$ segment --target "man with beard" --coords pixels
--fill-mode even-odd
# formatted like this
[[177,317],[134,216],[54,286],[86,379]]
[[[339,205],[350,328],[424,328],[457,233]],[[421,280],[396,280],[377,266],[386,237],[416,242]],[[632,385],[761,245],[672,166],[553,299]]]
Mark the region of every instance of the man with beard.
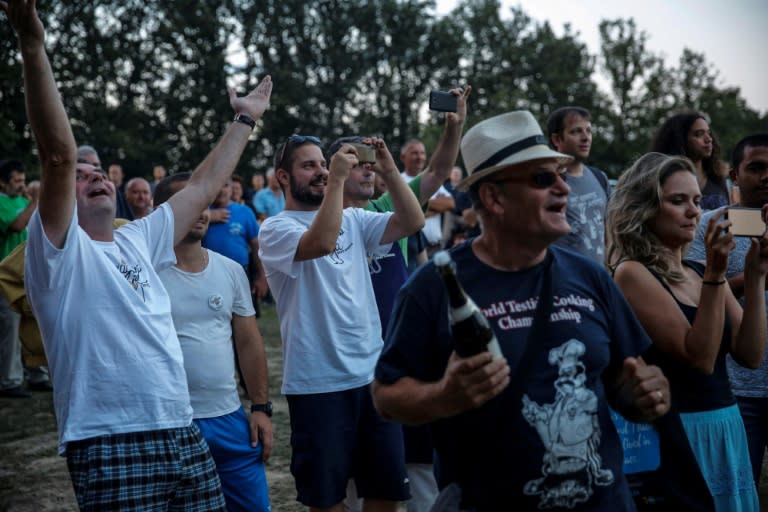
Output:
[[286,395],[290,411],[292,455],[291,470],[294,476],[300,502],[315,510],[342,511],[348,478],[355,478],[359,495],[365,499],[366,510],[396,511],[398,502],[409,498],[400,426],[382,420],[374,410],[368,387],[373,378],[373,370],[383,345],[379,316],[368,270],[368,254],[387,254],[391,243],[423,227],[424,218],[417,199],[398,174],[397,168],[382,139],[372,138],[361,141],[376,148],[373,169],[387,182],[395,213],[370,212],[359,208],[343,208],[343,188],[352,168],[359,164],[356,148],[346,143],[333,156],[328,170],[317,137],[293,135],[277,151],[274,165],[278,180],[286,196],[286,210],[264,221],[259,235],[260,255],[271,291],[275,296],[284,347],[284,375],[282,392]]

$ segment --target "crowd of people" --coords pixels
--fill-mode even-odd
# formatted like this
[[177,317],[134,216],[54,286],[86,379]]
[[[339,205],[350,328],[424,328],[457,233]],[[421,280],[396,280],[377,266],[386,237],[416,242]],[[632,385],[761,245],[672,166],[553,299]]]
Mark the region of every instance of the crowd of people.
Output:
[[[151,181],[137,176],[127,181],[119,162],[103,168],[95,147],[77,145],[45,51],[45,34],[33,0],[0,1],[20,43],[27,111],[41,166],[40,183],[25,184],[25,167],[17,160],[0,161],[0,398],[26,398],[32,388],[52,391],[62,454],[81,510],[267,511],[280,506],[270,502],[265,466],[274,445],[267,359],[257,321],[261,300],[274,300],[283,347],[282,391],[289,406],[292,473],[299,502],[313,511],[413,512],[527,510],[633,511],[638,510],[756,511],[763,456],[768,443],[767,311],[768,236],[738,237],[726,208],[734,203],[768,218],[768,134],[745,134],[726,164],[704,113],[670,114],[657,131],[650,152],[628,165],[613,188],[604,172],[588,164],[592,143],[591,112],[578,106],[556,107],[545,121],[521,110],[486,118],[464,132],[471,86],[455,88],[456,111],[445,115],[443,130],[429,160],[423,142],[409,139],[399,149],[400,172],[388,140],[352,133],[333,141],[299,133],[277,142],[269,171],[252,175],[251,186],[233,172],[272,96],[273,82],[267,75],[244,97],[228,91],[233,120],[195,171],[169,174],[164,166],[154,166]],[[503,353],[459,357],[453,347],[448,298],[430,256],[448,249],[461,284],[491,325]],[[21,356],[24,320],[45,350],[45,362]]]

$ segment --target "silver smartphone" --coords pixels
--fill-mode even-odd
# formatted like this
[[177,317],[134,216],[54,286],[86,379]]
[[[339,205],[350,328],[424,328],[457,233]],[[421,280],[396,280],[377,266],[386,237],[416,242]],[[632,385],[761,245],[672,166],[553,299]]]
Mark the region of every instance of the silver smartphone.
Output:
[[361,164],[368,163],[376,163],[376,158],[375,151],[374,147],[366,144],[358,143],[352,143],[351,145],[357,149],[358,159]]
[[749,237],[760,237],[766,232],[766,224],[762,216],[762,209],[758,208],[729,207],[727,211],[727,219],[731,221],[731,225],[729,230],[734,236]]

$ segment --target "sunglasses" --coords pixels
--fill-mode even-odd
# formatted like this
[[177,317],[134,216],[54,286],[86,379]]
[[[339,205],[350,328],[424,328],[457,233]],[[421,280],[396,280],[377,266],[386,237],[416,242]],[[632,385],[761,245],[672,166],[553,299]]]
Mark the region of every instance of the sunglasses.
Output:
[[319,138],[315,136],[291,135],[283,145],[281,149],[278,168],[282,168],[283,166],[286,150],[289,145],[299,145],[303,144],[307,142],[314,144],[321,147],[321,142]]
[[495,180],[489,180],[490,183],[499,184],[510,182],[517,183],[527,183],[534,188],[542,189],[552,187],[556,182],[559,176],[563,181],[567,181],[567,171],[565,168],[556,172],[552,171],[542,171],[530,175],[512,176],[503,179]]

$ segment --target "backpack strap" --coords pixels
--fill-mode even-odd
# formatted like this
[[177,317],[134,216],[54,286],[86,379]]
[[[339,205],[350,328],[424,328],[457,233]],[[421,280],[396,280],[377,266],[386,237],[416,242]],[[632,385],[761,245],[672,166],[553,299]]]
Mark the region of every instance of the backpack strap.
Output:
[[598,181],[603,189],[607,199],[609,196],[610,185],[606,174],[602,171],[598,169],[585,165],[583,166],[588,169],[595,177]]

